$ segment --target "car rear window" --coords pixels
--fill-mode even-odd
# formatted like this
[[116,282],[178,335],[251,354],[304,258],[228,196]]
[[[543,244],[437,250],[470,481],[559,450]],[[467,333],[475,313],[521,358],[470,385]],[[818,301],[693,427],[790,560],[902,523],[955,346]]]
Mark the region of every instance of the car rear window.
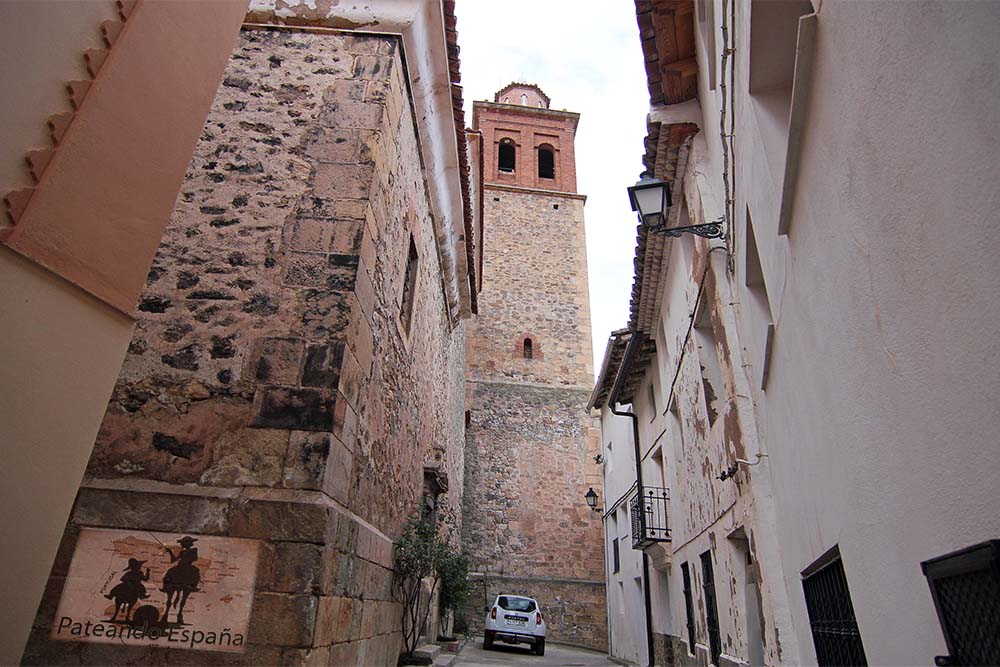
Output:
[[500,596],[498,600],[498,605],[505,610],[509,611],[524,612],[529,613],[536,610],[536,604],[534,600],[527,598],[508,596]]

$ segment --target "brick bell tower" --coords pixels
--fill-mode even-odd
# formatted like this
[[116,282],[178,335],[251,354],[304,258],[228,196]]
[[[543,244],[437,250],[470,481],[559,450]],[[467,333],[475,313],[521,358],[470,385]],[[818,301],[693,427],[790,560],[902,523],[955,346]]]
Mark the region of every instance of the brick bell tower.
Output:
[[476,570],[487,574],[468,616],[481,628],[483,600],[500,593],[520,593],[536,597],[546,614],[550,638],[605,648],[607,637],[601,513],[590,510],[583,499],[589,487],[599,488],[599,468],[592,459],[599,451],[599,434],[586,406],[594,381],[584,225],[585,196],[577,193],[574,140],[580,114],[550,109],[550,98],[537,85],[513,83],[497,92],[493,102],[474,102],[473,128],[482,134],[483,155],[484,245],[479,314],[468,328],[466,457],[463,538]]

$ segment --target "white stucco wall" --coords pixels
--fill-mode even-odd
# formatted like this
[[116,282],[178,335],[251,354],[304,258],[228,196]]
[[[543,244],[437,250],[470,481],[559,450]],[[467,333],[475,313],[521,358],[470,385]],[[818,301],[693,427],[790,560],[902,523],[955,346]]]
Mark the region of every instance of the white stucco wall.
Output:
[[[632,548],[627,498],[623,499],[635,482],[636,471],[631,421],[628,417],[614,416],[606,406],[601,411],[603,471],[603,492],[600,503],[606,514],[604,519],[610,646],[610,654],[618,659],[641,665],[648,664],[645,628],[645,611],[642,587],[642,565],[641,552]],[[619,541],[619,570],[615,573],[613,565],[612,541],[616,536]],[[611,512],[613,506],[619,499],[623,501]]]
[[4,603],[0,608],[0,664],[18,664],[106,406],[132,334],[133,320],[6,248],[0,246],[0,310],[3,314],[3,345],[0,349],[0,422],[3,464],[0,468],[0,499],[4,508],[0,526],[6,548],[0,572],[0,590],[4,590]]
[[[768,130],[757,99],[747,95],[749,16],[747,3],[738,4],[737,138],[737,263],[742,273],[746,210],[753,216],[776,331],[768,389],[751,381],[767,459],[763,467],[773,485],[785,578],[802,664],[816,660],[801,584],[801,572],[834,545],[840,549],[869,664],[927,664],[946,650],[920,561],[1000,535],[995,483],[1000,474],[995,433],[1000,425],[995,396],[1000,386],[1000,348],[994,331],[1000,319],[1000,279],[993,267],[1000,244],[996,213],[998,207],[1000,91],[994,48],[1000,24],[1000,5],[993,3],[865,3],[823,0],[819,13],[815,60],[794,212],[787,237],[776,235],[782,173],[769,164]],[[751,375],[760,378],[761,332],[747,331]],[[706,127],[718,128],[718,118],[703,98]],[[745,328],[753,328],[740,272]]]

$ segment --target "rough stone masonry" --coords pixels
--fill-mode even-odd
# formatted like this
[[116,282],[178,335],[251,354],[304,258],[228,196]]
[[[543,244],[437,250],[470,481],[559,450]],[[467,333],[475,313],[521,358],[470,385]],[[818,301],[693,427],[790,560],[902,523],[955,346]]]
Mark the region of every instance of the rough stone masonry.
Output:
[[[573,148],[577,114],[548,109],[548,100],[536,86],[513,84],[497,94],[497,99],[524,100],[522,104],[475,102],[474,126],[484,134],[484,234],[483,289],[479,296],[480,314],[469,326],[468,395],[463,541],[477,571],[477,591],[466,613],[474,630],[483,628],[485,607],[501,592],[536,597],[546,615],[549,638],[604,649],[608,645],[602,522],[583,500],[589,486],[599,488],[599,468],[591,458],[599,452],[599,435],[587,408],[593,377],[583,206],[585,198],[576,193]],[[555,178],[544,178],[537,167],[540,147],[554,150]],[[514,148],[513,170],[498,169],[498,147],[503,142]]]
[[[399,46],[395,38],[276,30],[244,30],[221,84],[139,305],[139,323],[108,408],[24,657],[26,664],[215,664],[395,664],[398,653],[400,608],[391,597],[392,536],[417,505],[424,463],[439,463],[453,478],[443,513],[458,521],[462,483],[465,331],[449,324]],[[260,539],[261,552],[245,653],[235,656],[177,649],[48,640],[80,527],[118,528]],[[415,288],[403,294],[412,245],[417,254]],[[403,300],[412,299],[412,317],[405,316]]]

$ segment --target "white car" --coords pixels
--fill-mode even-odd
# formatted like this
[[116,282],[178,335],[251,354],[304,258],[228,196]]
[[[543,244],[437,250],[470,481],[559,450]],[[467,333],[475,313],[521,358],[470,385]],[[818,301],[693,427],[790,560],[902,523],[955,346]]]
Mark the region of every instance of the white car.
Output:
[[543,615],[535,599],[517,595],[498,595],[486,617],[483,645],[484,650],[492,648],[494,641],[502,641],[509,644],[527,643],[532,645],[534,652],[540,656],[544,655],[546,627]]

